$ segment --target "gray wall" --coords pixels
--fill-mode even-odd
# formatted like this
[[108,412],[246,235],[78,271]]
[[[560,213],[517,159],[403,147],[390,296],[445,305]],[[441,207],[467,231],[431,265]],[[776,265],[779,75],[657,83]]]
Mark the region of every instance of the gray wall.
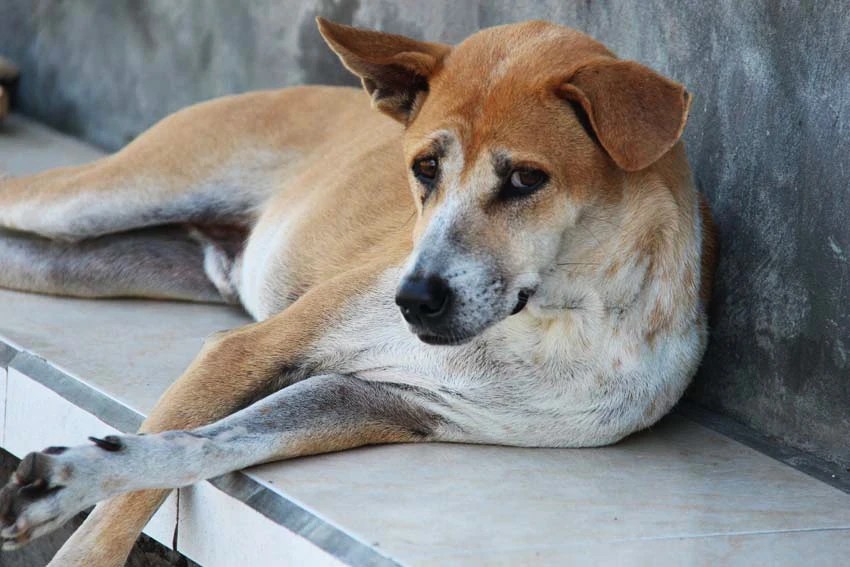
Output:
[[756,2],[688,0],[616,1],[533,1],[455,2],[324,0],[304,2],[289,0],[227,1],[123,0],[0,0],[0,50],[24,67],[19,100],[22,111],[107,148],[118,148],[164,115],[190,103],[226,93],[311,82],[354,83],[320,41],[313,22],[314,15],[429,39],[455,42],[481,27],[530,18],[545,18],[586,30],[625,57],[637,59],[686,84],[695,97],[686,137],[698,184],[711,201],[721,232],[722,257],[713,307],[713,333],[709,354],[689,396],[767,433],[831,459],[850,463],[850,305],[850,223],[846,222],[850,203],[850,12],[845,1]]

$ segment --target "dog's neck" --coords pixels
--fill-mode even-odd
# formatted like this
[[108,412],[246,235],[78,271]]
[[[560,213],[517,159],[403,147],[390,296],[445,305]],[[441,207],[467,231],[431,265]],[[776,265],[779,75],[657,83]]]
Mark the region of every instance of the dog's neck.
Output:
[[529,303],[528,310],[533,317],[543,320],[559,319],[572,320],[592,314],[620,328],[642,334],[675,328],[692,320],[698,311],[700,230],[692,230],[700,219],[694,192],[688,187],[671,187],[657,176],[647,175],[632,180],[631,186],[625,188],[623,199],[617,204],[589,208],[580,214],[575,224],[564,233],[560,254],[545,275],[537,292]]

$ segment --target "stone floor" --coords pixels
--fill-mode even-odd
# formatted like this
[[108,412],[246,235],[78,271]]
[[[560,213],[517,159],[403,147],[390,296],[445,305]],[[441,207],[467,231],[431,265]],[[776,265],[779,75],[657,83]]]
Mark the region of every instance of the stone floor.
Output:
[[[156,540],[170,546],[177,526],[177,550],[204,566],[261,565],[661,565],[840,565],[850,557],[850,495],[681,415],[671,415],[656,426],[613,447],[589,450],[542,450],[445,444],[373,447],[267,465],[199,484],[170,499],[146,530]],[[133,430],[160,394],[191,360],[207,334],[248,321],[240,311],[224,307],[148,301],[86,301],[0,291],[0,446],[15,456],[44,446],[82,443],[86,436]],[[19,173],[93,157],[98,152],[16,117],[0,130],[0,168]],[[0,566],[16,556],[0,556]]]

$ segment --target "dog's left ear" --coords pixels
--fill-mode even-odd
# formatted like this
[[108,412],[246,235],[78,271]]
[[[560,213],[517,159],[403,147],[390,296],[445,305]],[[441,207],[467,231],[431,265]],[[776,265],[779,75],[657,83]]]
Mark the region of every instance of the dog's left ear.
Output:
[[570,79],[559,87],[559,94],[565,98],[579,103],[588,116],[592,127],[600,143],[616,164],[626,171],[637,171],[649,166],[666,153],[679,139],[686,123],[691,97],[683,86],[668,79],[646,67],[635,62],[604,58],[593,61],[579,68]]
[[345,67],[360,78],[365,89],[372,97],[374,107],[405,124],[410,124],[428,91],[428,80],[440,67],[444,58],[451,49],[448,45],[418,41],[403,36],[356,28],[331,22],[322,18],[316,18],[321,34],[331,48],[340,58]]

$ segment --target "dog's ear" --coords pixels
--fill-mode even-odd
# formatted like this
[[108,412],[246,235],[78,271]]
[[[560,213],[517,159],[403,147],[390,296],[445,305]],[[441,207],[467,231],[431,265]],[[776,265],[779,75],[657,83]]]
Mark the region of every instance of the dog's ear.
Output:
[[428,80],[440,67],[443,60],[451,48],[447,45],[417,41],[403,36],[361,29],[330,22],[322,18],[316,18],[322,36],[348,69],[360,78],[365,89],[372,97],[374,107],[405,124],[410,123],[428,91]]
[[581,67],[564,83],[558,87],[560,95],[581,105],[588,117],[597,139],[616,164],[626,171],[637,171],[649,166],[666,153],[679,139],[686,123],[691,97],[683,86],[668,79],[646,67],[635,62],[604,58],[596,60]]

